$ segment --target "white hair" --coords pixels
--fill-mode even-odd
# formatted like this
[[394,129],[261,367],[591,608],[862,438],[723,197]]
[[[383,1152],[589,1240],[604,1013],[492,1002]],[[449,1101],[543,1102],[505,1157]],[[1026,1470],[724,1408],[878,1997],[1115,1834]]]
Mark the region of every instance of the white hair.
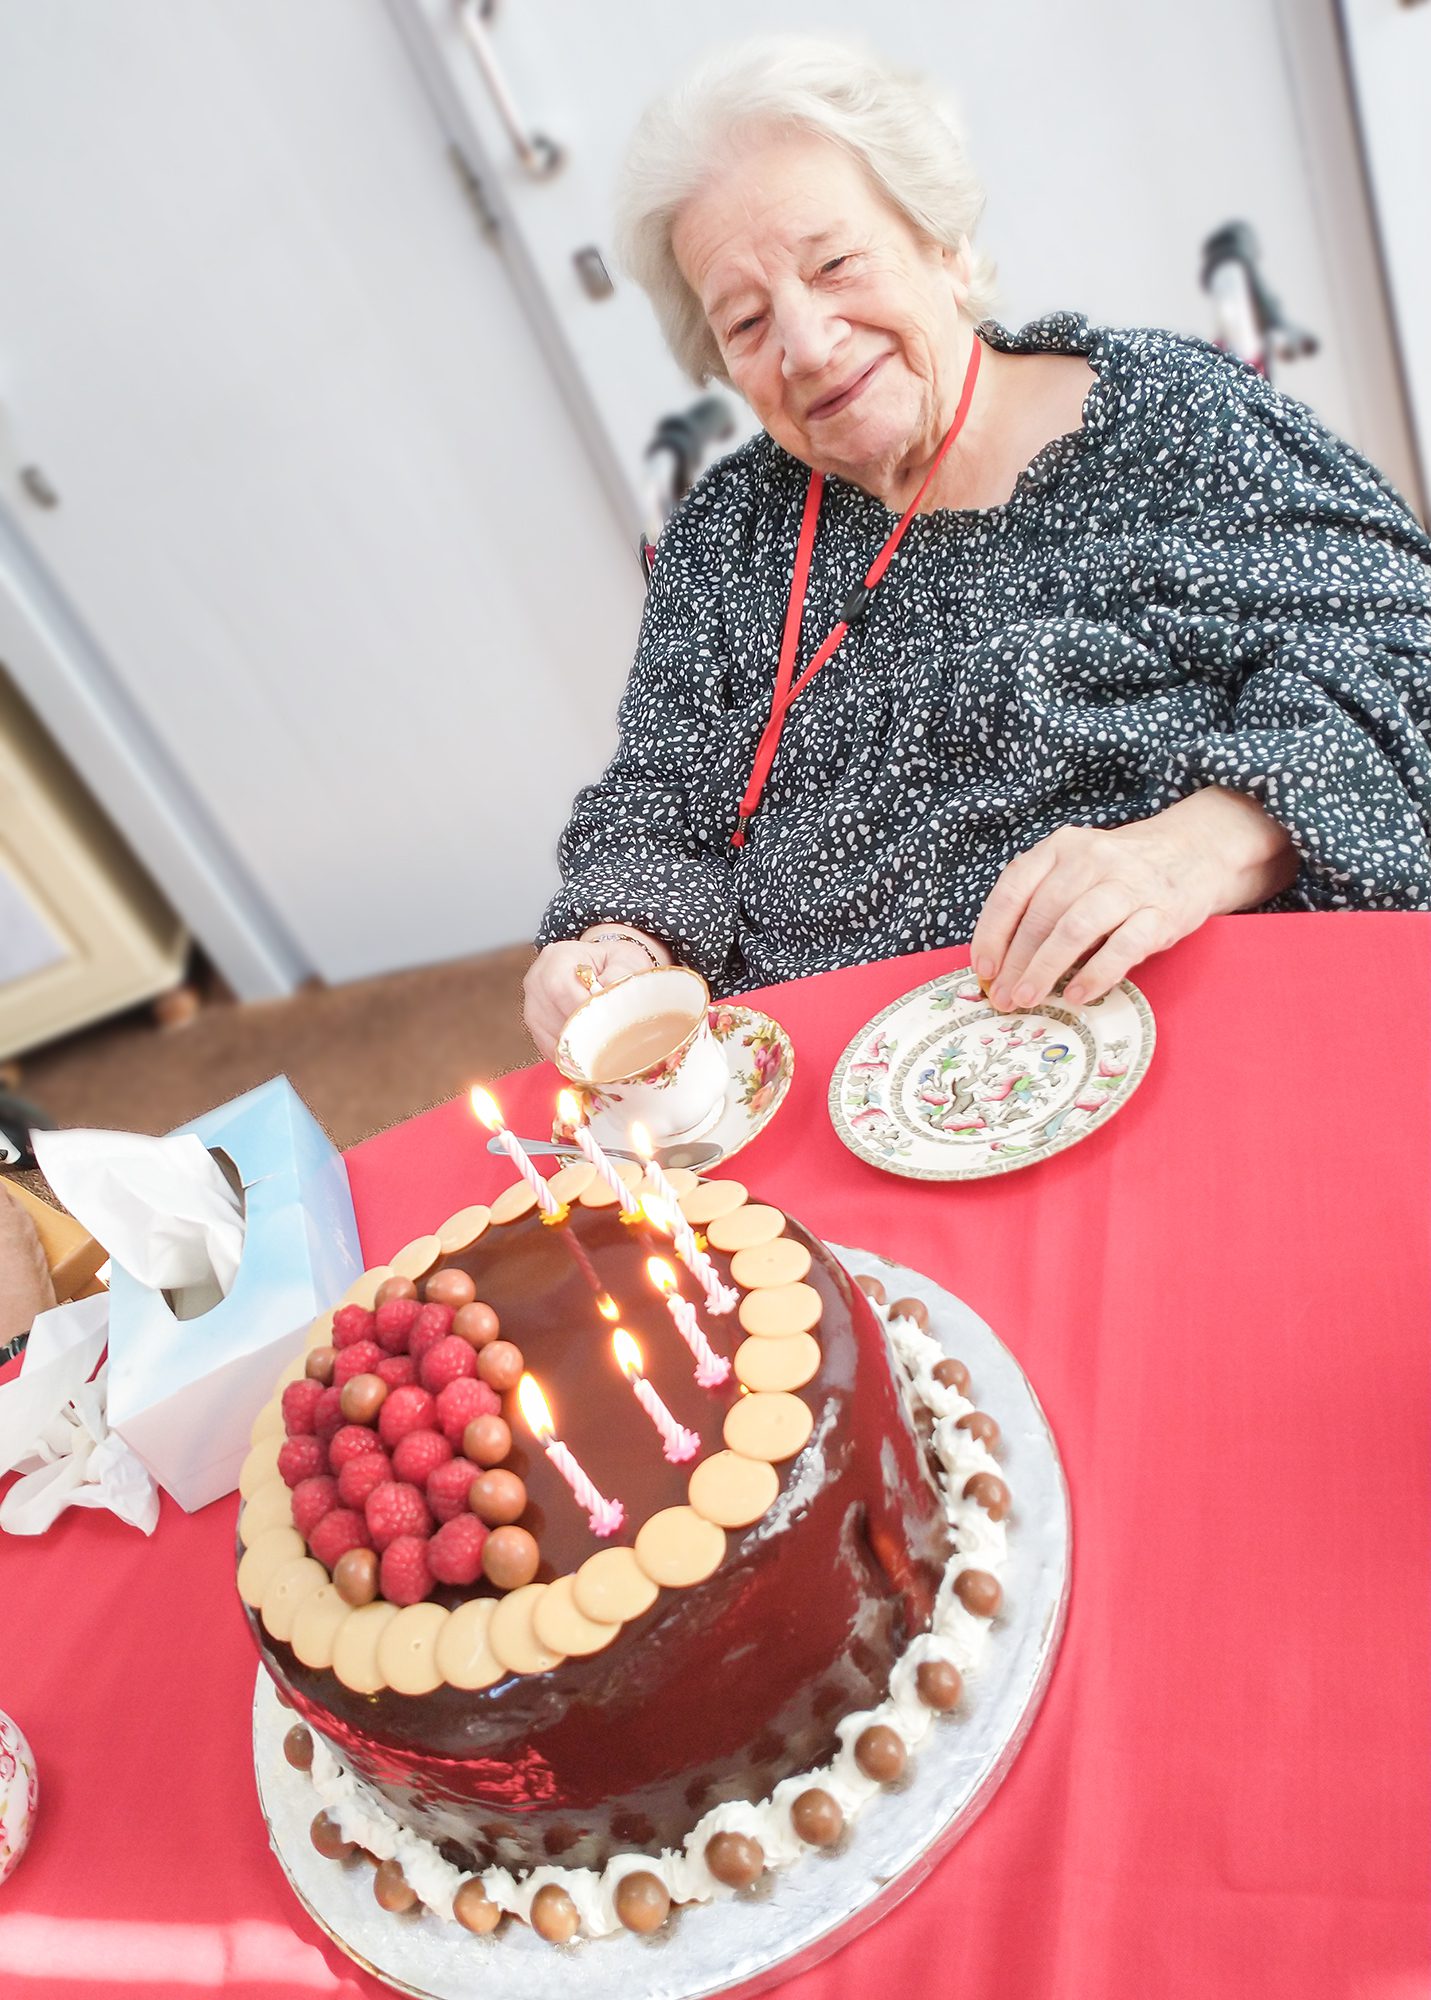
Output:
[[[672,353],[696,383],[729,377],[699,300],[685,281],[672,250],[672,233],[683,206],[712,179],[743,139],[796,127],[837,143],[861,165],[872,183],[926,238],[953,250],[968,245],[983,207],[983,189],[969,165],[952,113],[924,79],[895,69],[848,43],[794,35],[759,37],[713,55],[643,115],[626,156],[616,196],[617,259],[649,295]],[[976,322],[987,316],[994,298],[992,262],[970,247],[971,283],[966,309]]]

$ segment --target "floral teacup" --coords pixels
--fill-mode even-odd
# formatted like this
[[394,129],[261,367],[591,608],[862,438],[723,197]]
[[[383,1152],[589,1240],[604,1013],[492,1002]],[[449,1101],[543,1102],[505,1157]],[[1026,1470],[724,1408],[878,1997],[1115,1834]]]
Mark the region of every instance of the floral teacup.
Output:
[[[699,1138],[721,1115],[729,1076],[726,1060],[709,1027],[709,990],[700,975],[682,965],[640,972],[596,992],[569,1017],[558,1038],[554,1058],[559,1071],[589,1096],[595,1094],[623,1123],[641,1122],[656,1143]],[[613,1048],[638,1046],[643,1028],[664,1021],[672,1025],[667,1045],[648,1055],[639,1067],[624,1074],[602,1074]]]

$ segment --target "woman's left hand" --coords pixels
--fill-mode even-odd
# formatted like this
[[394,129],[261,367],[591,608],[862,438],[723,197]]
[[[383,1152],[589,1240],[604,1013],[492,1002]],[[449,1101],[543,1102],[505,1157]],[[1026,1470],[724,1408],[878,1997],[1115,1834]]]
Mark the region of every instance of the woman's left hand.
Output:
[[1043,1001],[1063,975],[1087,958],[1063,996],[1070,1005],[1085,1004],[1109,992],[1133,966],[1192,932],[1213,914],[1262,903],[1292,881],[1298,861],[1286,832],[1250,797],[1210,787],[1145,820],[1112,829],[1064,826],[1007,865],[987,899],[971,940],[972,967],[1000,1009],[1027,1009]]

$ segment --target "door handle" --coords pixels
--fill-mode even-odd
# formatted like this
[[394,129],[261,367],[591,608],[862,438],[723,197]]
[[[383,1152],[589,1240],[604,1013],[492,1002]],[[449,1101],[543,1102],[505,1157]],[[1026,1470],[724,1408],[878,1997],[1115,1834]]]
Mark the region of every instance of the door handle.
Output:
[[561,148],[544,135],[529,128],[521,116],[488,32],[484,7],[476,0],[460,0],[458,11],[459,23],[521,167],[533,179],[549,179],[565,162]]

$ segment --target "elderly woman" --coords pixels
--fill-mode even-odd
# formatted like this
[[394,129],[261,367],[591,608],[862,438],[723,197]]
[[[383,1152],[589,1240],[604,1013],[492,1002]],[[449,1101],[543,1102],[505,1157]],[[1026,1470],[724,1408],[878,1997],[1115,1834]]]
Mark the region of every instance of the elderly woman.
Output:
[[969,939],[974,967],[1001,1006],[1032,1006],[1073,966],[1069,1002],[1094,1000],[1138,962],[1225,910],[1431,907],[1431,546],[1404,504],[1367,463],[1235,358],[1163,332],[1107,332],[1063,313],[1011,334],[987,319],[988,270],[970,244],[981,201],[953,131],[923,88],[835,45],[780,39],[722,56],[645,117],[628,161],[623,192],[623,257],[650,294],[674,351],[696,381],[728,380],[765,428],[703,478],[662,535],[615,759],[580,796],[560,846],[564,886],[545,916],[526,988],[527,1024],[544,1053],[583,994],[583,965],[606,981],[673,958],[695,966],[720,993]]

